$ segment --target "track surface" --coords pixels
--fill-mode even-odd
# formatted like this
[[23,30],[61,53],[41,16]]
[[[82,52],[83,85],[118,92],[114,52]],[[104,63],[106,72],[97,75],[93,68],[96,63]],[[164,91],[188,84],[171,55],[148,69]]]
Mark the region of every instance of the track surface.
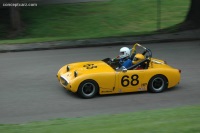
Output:
[[171,66],[178,68],[182,70],[182,76],[181,83],[172,89],[158,94],[146,93],[148,92],[117,95],[101,96],[91,99],[81,99],[75,95],[65,90],[59,83],[56,78],[56,74],[59,68],[67,63],[91,60],[99,60],[108,57],[115,57],[122,46],[113,46],[89,48],[83,48],[56,50],[37,51],[27,52],[5,53],[0,53],[0,123],[20,123],[66,117],[76,117],[100,115],[139,111],[143,110],[173,107],[189,105],[200,104],[200,96],[199,98],[200,91],[199,87],[200,81],[199,77],[200,73],[200,58],[199,54],[200,48],[200,41],[196,41],[194,42],[166,43],[158,44],[146,44],[144,45],[152,50],[154,57],[166,60]]

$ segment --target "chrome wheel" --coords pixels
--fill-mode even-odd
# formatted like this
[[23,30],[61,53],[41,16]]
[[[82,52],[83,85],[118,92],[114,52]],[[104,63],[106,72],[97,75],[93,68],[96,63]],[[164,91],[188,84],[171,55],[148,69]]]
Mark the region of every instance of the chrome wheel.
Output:
[[153,76],[149,82],[148,86],[148,90],[151,92],[153,92],[157,93],[161,92],[165,89],[167,88],[167,80],[165,76],[161,75],[157,75]]
[[88,97],[93,95],[95,92],[95,88],[94,84],[93,84],[89,82],[87,83],[86,83],[82,86],[82,90],[81,88],[83,94]]
[[162,90],[165,84],[163,79],[159,77],[155,78],[152,82],[152,88],[157,91],[158,91]]
[[95,81],[91,80],[85,80],[87,81],[83,81],[80,85],[78,89],[78,95],[82,97],[83,98],[91,98],[95,96],[97,94],[98,90],[98,85]]

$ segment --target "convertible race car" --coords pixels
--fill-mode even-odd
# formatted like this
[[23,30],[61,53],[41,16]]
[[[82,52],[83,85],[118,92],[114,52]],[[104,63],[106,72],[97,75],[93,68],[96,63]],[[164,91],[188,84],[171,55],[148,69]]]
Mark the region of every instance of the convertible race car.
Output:
[[142,54],[145,58],[137,63],[132,65],[128,69],[120,65],[119,61],[114,60],[110,58],[108,58],[98,61],[94,61],[80,62],[68,64],[62,67],[57,73],[57,77],[61,85],[71,92],[77,93],[80,97],[85,98],[91,98],[99,94],[101,95],[106,94],[112,94],[134,92],[143,91],[147,91],[157,93],[161,92],[166,89],[176,86],[180,81],[181,74],[181,70],[174,68],[170,66],[164,61],[156,58],[152,58],[152,54],[151,50],[141,45],[136,43],[132,49],[132,60],[136,54],[136,46],[140,47],[145,50]]

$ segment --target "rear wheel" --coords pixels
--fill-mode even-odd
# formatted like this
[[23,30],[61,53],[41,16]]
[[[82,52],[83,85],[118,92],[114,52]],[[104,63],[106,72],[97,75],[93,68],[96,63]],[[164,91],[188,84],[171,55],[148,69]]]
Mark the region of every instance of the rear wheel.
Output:
[[86,99],[94,97],[98,92],[99,88],[97,83],[95,81],[91,80],[86,80],[82,82],[79,86],[78,91],[78,95],[83,98],[88,98]]
[[152,77],[149,82],[148,86],[148,90],[151,92],[158,93],[164,91],[167,87],[167,80],[165,76],[161,75],[156,75]]

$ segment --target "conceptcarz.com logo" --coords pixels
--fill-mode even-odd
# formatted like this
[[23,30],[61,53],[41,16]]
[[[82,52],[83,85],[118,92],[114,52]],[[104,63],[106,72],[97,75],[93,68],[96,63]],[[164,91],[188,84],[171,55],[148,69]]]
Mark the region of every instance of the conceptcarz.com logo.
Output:
[[3,3],[3,7],[28,7],[29,6],[30,7],[37,6],[37,3]]

